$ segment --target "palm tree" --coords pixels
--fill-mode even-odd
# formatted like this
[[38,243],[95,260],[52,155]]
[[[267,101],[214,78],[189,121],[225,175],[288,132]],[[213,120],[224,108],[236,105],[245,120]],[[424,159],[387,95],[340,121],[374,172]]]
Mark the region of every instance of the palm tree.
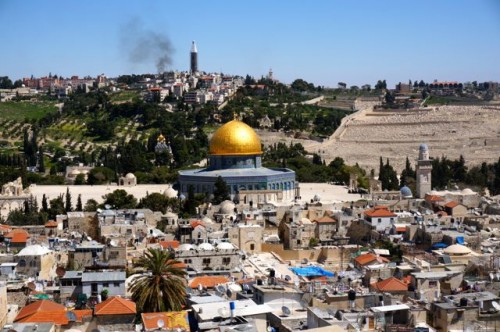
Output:
[[152,312],[179,311],[186,302],[186,294],[185,277],[187,273],[175,265],[181,263],[174,259],[170,252],[160,249],[149,248],[136,264],[137,267],[141,267],[150,273],[143,274],[133,279],[130,290],[132,294],[132,299],[136,302],[137,308],[141,308],[141,312]]

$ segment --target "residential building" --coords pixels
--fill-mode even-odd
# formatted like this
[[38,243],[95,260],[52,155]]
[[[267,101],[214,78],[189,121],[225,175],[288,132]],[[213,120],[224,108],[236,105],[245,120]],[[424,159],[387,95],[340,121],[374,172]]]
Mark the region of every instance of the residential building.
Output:
[[249,254],[252,254],[257,252],[261,252],[262,237],[264,228],[259,225],[251,225],[237,224],[228,229],[228,237],[230,242],[241,250]]
[[104,290],[108,290],[108,296],[125,296],[125,285],[126,273],[123,271],[67,271],[60,280],[61,288],[61,297],[65,298],[78,296],[78,294],[86,294],[89,296],[94,296],[100,294]]
[[15,256],[15,260],[17,263],[17,273],[25,275],[29,277],[34,277],[41,280],[51,280],[54,276],[57,263],[56,257],[54,252],[48,248],[38,244],[28,246],[23,249],[17,254]]
[[205,242],[198,245],[184,244],[173,250],[174,258],[187,265],[187,272],[192,275],[203,274],[229,274],[240,265],[240,259],[241,259],[239,251],[234,245],[228,242],[220,242],[215,245]]
[[135,302],[121,297],[111,297],[106,300],[95,305],[94,314],[96,317],[98,330],[135,330],[135,326],[134,322],[136,318],[137,311]]
[[338,223],[336,219],[325,215],[326,216],[321,217],[312,221],[316,224],[315,233],[315,237],[318,241],[320,245],[333,245],[336,243],[335,236],[337,232]]
[[365,222],[378,232],[382,232],[391,229],[393,224],[397,222],[398,215],[394,213],[389,210],[387,206],[376,206],[372,209],[367,210],[364,212],[365,218]]

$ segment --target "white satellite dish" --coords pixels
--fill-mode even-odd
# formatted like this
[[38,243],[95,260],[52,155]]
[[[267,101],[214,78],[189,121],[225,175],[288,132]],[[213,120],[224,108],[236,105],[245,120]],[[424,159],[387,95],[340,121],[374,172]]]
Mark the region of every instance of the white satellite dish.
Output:
[[289,316],[291,314],[291,310],[286,306],[282,306],[282,312],[284,316]]
[[491,302],[491,303],[494,308],[498,311],[500,311],[500,304],[498,302],[494,301]]
[[288,282],[290,282],[292,279],[290,275],[286,275],[284,279]]
[[217,285],[216,288],[216,290],[222,294],[224,294],[226,291],[225,287],[222,285]]
[[160,330],[161,329],[165,326],[165,323],[163,319],[159,319],[157,322],[157,326]]
[[228,288],[226,292],[227,297],[231,298],[233,294],[231,290],[231,289]]

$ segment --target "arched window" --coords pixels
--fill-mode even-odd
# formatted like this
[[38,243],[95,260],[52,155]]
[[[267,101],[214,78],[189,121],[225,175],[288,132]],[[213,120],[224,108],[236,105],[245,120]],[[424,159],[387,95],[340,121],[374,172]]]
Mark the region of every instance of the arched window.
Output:
[[250,250],[253,251],[255,250],[255,246],[252,242],[252,244],[250,244]]

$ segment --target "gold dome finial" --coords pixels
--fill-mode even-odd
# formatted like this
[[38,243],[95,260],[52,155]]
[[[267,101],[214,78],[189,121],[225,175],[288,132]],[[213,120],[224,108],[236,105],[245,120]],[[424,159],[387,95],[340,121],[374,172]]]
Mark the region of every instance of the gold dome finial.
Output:
[[157,142],[165,142],[165,138],[160,132],[160,134],[157,139]]
[[233,120],[239,120],[239,116],[238,113],[234,112],[233,115]]
[[225,124],[218,129],[211,138],[210,145],[209,154],[214,155],[232,155],[236,156],[241,155],[262,155],[260,138],[258,136],[252,128],[243,122],[236,119]]

